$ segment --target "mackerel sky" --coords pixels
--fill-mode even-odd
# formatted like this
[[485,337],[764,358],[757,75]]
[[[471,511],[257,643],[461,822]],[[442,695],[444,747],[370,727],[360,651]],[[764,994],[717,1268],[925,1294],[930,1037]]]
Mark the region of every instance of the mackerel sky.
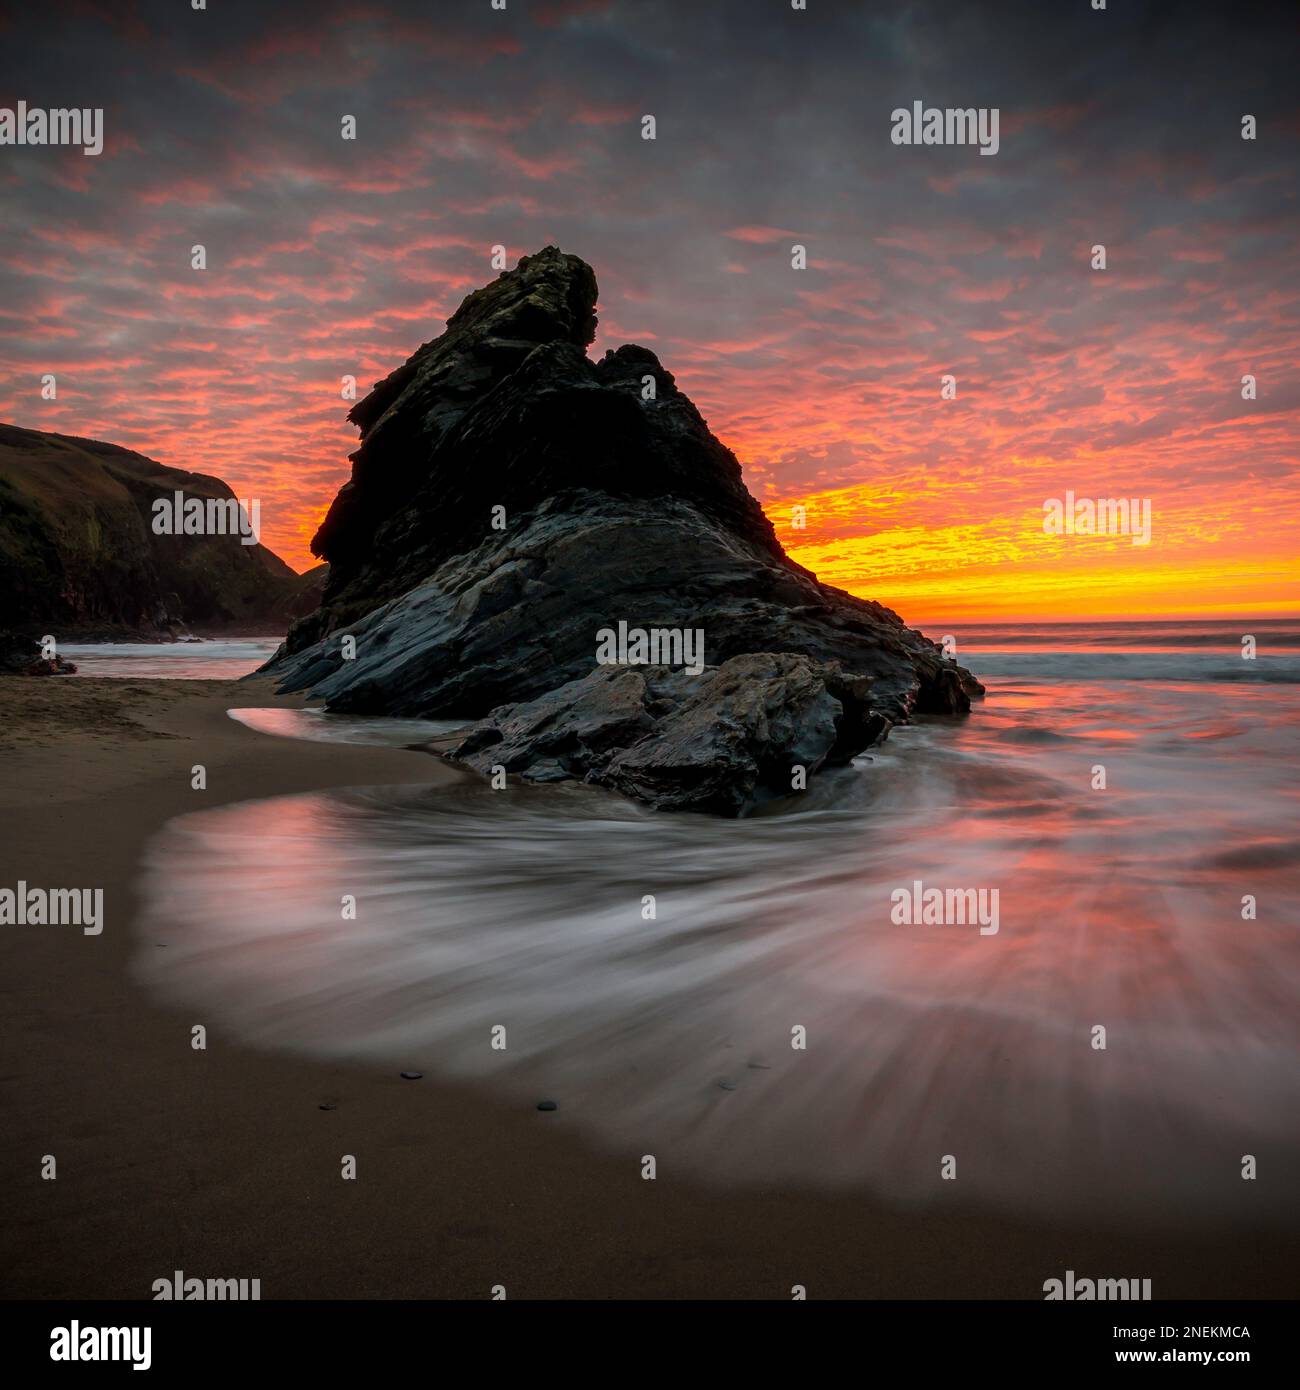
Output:
[[[552,242],[592,263],[601,288],[595,355],[628,340],[653,348],[744,465],[747,480],[800,560],[829,580],[890,603],[911,618],[1297,612],[1300,253],[1297,248],[1300,53],[1295,5],[1061,1],[990,4],[737,0],[507,0],[295,4],[118,0],[9,7],[0,20],[0,105],[103,107],[105,151],[0,146],[0,419],[110,440],[177,466],[214,473],[262,504],[264,539],[297,567],[356,445],[339,379],[353,373],[364,390],[437,333],[466,292],[492,278],[491,247],[505,244],[510,260]],[[1153,545],[1103,538],[1084,545],[1042,535],[1042,502],[1065,493],[1152,499]],[[1000,109],[1000,152],[891,144],[891,111],[914,103]],[[805,532],[788,527],[794,504],[809,508]],[[957,377],[957,399],[940,400],[941,374]],[[57,375],[58,400],[40,399],[45,372]],[[1258,400],[1241,399],[1242,375],[1258,377]],[[207,270],[190,269],[193,244],[206,246]],[[807,246],[808,269],[791,269],[793,245]],[[642,115],[656,116],[657,140],[641,139]],[[356,141],[339,137],[346,114],[357,117]],[[1246,113],[1259,122],[1255,141],[1240,138]],[[1089,263],[1097,243],[1108,248],[1104,272]]]

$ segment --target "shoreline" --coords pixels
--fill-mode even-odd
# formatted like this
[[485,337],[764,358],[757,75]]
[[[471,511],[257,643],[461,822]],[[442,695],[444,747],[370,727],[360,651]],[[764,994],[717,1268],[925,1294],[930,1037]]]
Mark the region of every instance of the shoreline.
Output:
[[[264,1298],[489,1298],[496,1283],[512,1298],[778,1298],[802,1283],[811,1298],[1042,1298],[1042,1283],[1071,1269],[1090,1276],[1151,1278],[1155,1299],[1291,1297],[1299,1242],[1293,1236],[1254,1229],[1179,1235],[1102,1231],[981,1211],[948,1194],[925,1208],[892,1208],[864,1191],[726,1190],[662,1173],[654,1183],[639,1180],[639,1153],[614,1154],[589,1146],[570,1112],[546,1113],[465,1085],[251,1049],[209,1030],[207,1051],[190,1049],[192,1018],[155,1005],[132,981],[136,876],[145,842],[171,817],[238,801],[360,784],[449,783],[463,776],[420,751],[296,741],[257,733],[225,715],[230,706],[303,706],[303,698],[275,696],[268,681],[0,677],[0,808],[6,820],[3,882],[103,886],[106,927],[97,938],[50,926],[0,927],[0,973],[5,1123],[0,1140],[0,1294],[8,1298],[151,1298],[153,1282],[180,1268],[199,1278],[259,1278]],[[340,1180],[342,1155],[357,1155],[357,1181]],[[190,767],[207,766],[207,790],[191,790]],[[56,1156],[57,1180],[41,1180],[44,1154]]]

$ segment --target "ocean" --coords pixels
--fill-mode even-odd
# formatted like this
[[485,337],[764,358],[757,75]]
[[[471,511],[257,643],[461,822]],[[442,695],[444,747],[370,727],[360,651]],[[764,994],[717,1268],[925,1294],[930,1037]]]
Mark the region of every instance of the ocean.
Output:
[[274,654],[282,639],[259,637],[235,638],[186,642],[141,642],[60,644],[59,653],[77,666],[76,676],[87,677],[190,679],[236,679],[254,671]]
[[[167,824],[148,852],[135,974],[155,996],[263,1047],[458,1078],[528,1103],[549,1096],[588,1139],[721,1184],[862,1185],[902,1207],[941,1204],[954,1192],[990,1205],[1126,1226],[1295,1225],[1300,1159],[1300,780],[1300,623],[956,629],[957,656],[988,684],[988,696],[967,719],[921,718],[845,769],[814,777],[808,791],[741,821],[656,813],[595,789],[571,786],[491,789],[475,776],[434,788],[371,786],[254,801],[193,813]],[[246,723],[278,735],[417,742],[420,721],[337,721],[318,713],[238,712]],[[937,888],[944,903],[997,903],[996,914],[915,921],[909,907]],[[1240,657],[1243,632],[1259,639],[1255,661]]]
[[[1036,675],[1046,678],[1071,679],[1122,678],[1300,683],[1300,619],[1269,619],[1201,621],[989,624],[923,628],[937,642],[950,635],[956,639],[955,657],[965,665],[967,656],[979,655],[977,675]],[[280,638],[233,638],[187,643],[109,643],[60,645],[60,653],[78,665],[79,676],[200,679],[231,679],[252,673],[276,651]],[[1258,656],[1253,660],[1242,660],[1242,638],[1254,637]]]

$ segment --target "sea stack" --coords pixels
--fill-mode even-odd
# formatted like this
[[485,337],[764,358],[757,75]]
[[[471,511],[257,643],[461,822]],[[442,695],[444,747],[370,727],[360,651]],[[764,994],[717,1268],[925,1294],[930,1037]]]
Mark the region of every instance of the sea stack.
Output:
[[[311,547],[330,567],[321,608],[294,626],[269,666],[285,690],[308,690],[332,711],[463,719],[470,726],[438,749],[455,760],[536,781],[576,779],[615,788],[656,806],[736,815],[792,790],[823,766],[845,762],[916,713],[962,714],[983,687],[889,609],[823,584],[785,554],[770,523],[743,483],[741,467],[650,350],[627,344],[592,362],[585,351],[595,335],[597,287],[593,269],[577,257],[548,246],[465,299],[442,335],[427,343],[355,405],[348,418],[362,431],[351,478],[338,493]],[[654,661],[639,662],[624,640],[612,665],[601,633],[644,634]],[[682,637],[702,644],[703,660],[673,664]]]

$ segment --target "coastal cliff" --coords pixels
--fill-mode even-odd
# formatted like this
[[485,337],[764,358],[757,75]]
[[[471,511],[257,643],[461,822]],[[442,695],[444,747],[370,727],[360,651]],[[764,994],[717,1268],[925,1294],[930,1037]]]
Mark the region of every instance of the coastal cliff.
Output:
[[50,631],[61,638],[172,637],[199,629],[276,633],[317,604],[324,567],[299,577],[265,545],[244,545],[235,534],[159,535],[152,528],[154,503],[174,496],[226,502],[235,496],[221,479],[165,466],[133,451],[103,442],[0,424],[0,627],[38,636]]

